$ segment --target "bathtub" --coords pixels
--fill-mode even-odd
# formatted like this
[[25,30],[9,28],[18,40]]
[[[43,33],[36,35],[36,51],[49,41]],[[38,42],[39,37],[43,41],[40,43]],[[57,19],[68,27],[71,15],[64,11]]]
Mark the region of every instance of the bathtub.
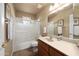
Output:
[[18,44],[14,44],[13,51],[13,52],[25,49],[30,48],[28,47],[38,46],[38,42],[34,40],[32,41],[28,41]]

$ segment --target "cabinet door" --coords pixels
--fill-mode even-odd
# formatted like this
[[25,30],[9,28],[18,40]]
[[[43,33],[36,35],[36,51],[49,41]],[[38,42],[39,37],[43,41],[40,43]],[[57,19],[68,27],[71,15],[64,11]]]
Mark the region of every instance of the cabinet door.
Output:
[[48,56],[49,55],[48,52],[48,45],[43,42],[39,40],[38,45],[38,55],[41,56]]
[[54,56],[63,56],[63,55],[56,51],[54,51]]
[[54,48],[49,46],[45,43],[39,40],[38,43],[38,55],[41,56],[67,56],[58,50]]
[[54,55],[57,56],[66,56],[66,55],[58,50],[55,49],[54,51]]
[[49,51],[50,56],[66,56],[66,55],[56,49],[52,47],[51,48],[50,46]]
[[40,48],[41,46],[43,50],[44,49],[47,53],[48,51],[49,46],[45,43],[39,40],[38,45]]
[[54,49],[50,47],[49,52],[50,56],[54,56]]
[[38,55],[41,56],[48,56],[48,52],[47,52],[41,47],[39,47],[38,50]]

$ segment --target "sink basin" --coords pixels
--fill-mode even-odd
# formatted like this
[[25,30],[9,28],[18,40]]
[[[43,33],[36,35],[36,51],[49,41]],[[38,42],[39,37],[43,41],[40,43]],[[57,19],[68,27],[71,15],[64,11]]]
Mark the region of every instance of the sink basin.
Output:
[[61,41],[62,39],[62,37],[57,36],[59,37],[52,37],[46,36],[48,37],[42,37],[45,39],[50,42],[57,41]]
[[50,42],[54,42],[53,41],[50,37],[46,37],[45,39]]
[[53,42],[53,40],[51,39],[45,38],[48,40],[46,41]]

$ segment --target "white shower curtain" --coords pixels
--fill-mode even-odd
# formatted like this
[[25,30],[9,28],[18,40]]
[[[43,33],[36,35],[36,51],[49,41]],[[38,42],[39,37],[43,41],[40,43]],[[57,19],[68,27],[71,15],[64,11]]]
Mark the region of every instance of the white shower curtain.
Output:
[[[15,36],[14,43],[14,51],[15,51],[27,48],[31,46],[31,42],[32,43],[37,40],[37,39],[40,34],[40,22],[39,21],[29,20],[20,18],[16,18],[15,24],[14,27],[15,32],[14,30],[15,33],[14,38]],[[25,20],[27,21],[24,21]]]

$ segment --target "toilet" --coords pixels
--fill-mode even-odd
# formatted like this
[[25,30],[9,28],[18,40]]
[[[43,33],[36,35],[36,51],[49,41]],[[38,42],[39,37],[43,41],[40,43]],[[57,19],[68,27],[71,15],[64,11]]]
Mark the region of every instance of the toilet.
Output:
[[38,51],[37,46],[38,46],[38,42],[37,41],[33,41],[31,44],[31,47],[33,52],[37,52]]

